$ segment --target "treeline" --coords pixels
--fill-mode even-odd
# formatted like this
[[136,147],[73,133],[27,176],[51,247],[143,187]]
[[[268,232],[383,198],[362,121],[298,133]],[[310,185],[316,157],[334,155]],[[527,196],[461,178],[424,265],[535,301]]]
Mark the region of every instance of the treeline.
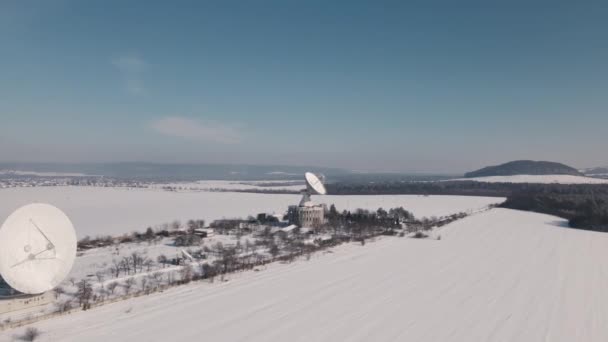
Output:
[[[86,309],[123,299],[159,292],[171,287],[204,280],[211,282],[218,276],[221,282],[227,274],[250,270],[259,271],[260,267],[276,261],[291,262],[302,256],[309,260],[314,253],[345,243],[355,241],[364,245],[372,238],[383,235],[409,236],[415,238],[428,238],[428,231],[465,217],[468,213],[461,213],[440,217],[418,218],[402,207],[372,210],[359,209],[340,211],[332,204],[327,213],[328,222],[314,229],[296,228],[289,230],[275,230],[272,226],[260,225],[260,231],[249,231],[250,237],[241,242],[242,229],[237,225],[227,224],[221,229],[222,233],[236,236],[233,244],[224,244],[220,242],[204,245],[203,240],[193,249],[187,248],[184,258],[177,256],[173,260],[162,253],[155,258],[145,252],[131,251],[120,256],[119,244],[125,242],[155,242],[167,236],[177,239],[190,235],[197,229],[205,226],[204,220],[188,220],[184,226],[178,221],[163,225],[156,232],[150,227],[143,233],[134,233],[115,238],[83,239],[82,244],[88,247],[113,242],[116,246],[116,255],[111,264],[104,264],[94,273],[81,280],[70,278],[68,283],[53,289],[56,297],[52,314],[61,314],[77,308]],[[274,220],[260,213],[255,221],[270,223]],[[228,222],[220,219],[219,224]],[[210,225],[217,226],[218,222]]]
[[430,182],[394,182],[357,183],[335,183],[326,185],[328,192],[333,195],[393,195],[400,194],[423,195],[453,195],[476,196],[505,197],[521,188],[526,188],[527,184],[487,183],[468,181],[452,181]]
[[588,230],[608,232],[608,191],[606,187],[594,187],[590,188],[586,187],[581,188],[575,187],[572,192],[557,191],[557,189],[549,188],[541,192],[522,192],[511,195],[501,206],[507,208],[544,213],[557,216],[568,219],[570,227]]
[[608,184],[563,184],[551,183],[547,184],[531,183],[495,183],[471,181],[442,181],[438,182],[388,182],[362,183],[334,183],[326,185],[328,192],[333,195],[394,195],[398,194],[409,195],[456,195],[502,197],[508,197],[514,194],[531,193],[546,193],[587,195],[592,191],[598,194],[604,194],[608,193]]
[[[217,188],[215,189],[210,189],[207,191],[216,192],[231,192],[246,193],[269,194],[300,194],[300,191],[283,189],[262,188],[260,189],[227,189]],[[303,188],[304,190],[304,185]]]
[[[185,227],[178,219],[170,223],[166,223],[154,229],[152,227],[148,227],[144,232],[135,231],[129,234],[124,234],[114,237],[109,235],[93,237],[86,236],[77,242],[77,247],[78,251],[82,251],[94,248],[98,248],[110,246],[115,244],[148,242],[149,243],[159,243],[163,238],[170,237],[181,236],[193,233],[195,229],[204,228],[205,226],[205,221],[200,219],[186,221]],[[185,230],[181,228],[186,228]]]
[[444,181],[442,182],[392,182],[361,184],[338,183],[326,185],[329,193],[340,195],[370,195],[393,194],[428,195],[453,195],[474,196],[507,197],[506,202],[500,206],[507,208],[545,213],[568,219],[570,227],[598,231],[608,231],[608,184],[553,184],[509,183],[489,183],[470,181]]

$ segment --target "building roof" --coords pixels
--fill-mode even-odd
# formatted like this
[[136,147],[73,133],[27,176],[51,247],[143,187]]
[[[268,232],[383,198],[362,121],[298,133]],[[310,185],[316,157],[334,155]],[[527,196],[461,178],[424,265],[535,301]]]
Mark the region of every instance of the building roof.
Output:
[[198,228],[193,230],[196,232],[214,233],[214,229],[210,228]]
[[294,230],[295,228],[299,228],[298,227],[297,225],[289,225],[289,226],[279,229],[284,232],[290,232]]

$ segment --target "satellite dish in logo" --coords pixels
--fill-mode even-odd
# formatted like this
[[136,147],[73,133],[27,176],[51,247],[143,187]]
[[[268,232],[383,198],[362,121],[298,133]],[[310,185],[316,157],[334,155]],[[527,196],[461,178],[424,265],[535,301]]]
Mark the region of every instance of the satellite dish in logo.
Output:
[[20,207],[8,217],[0,229],[0,275],[10,287],[24,294],[39,294],[51,290],[61,283],[69,273],[72,267],[76,256],[77,240],[73,225],[69,218],[59,209],[49,204],[35,203]]

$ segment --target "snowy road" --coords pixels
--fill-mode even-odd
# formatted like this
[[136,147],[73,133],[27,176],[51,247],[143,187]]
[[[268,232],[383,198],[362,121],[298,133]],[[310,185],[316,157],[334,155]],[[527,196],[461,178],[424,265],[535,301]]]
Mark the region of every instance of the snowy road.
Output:
[[[353,244],[336,248],[333,252],[289,265],[277,264],[264,271],[241,274],[222,284],[194,284],[159,294],[110,305],[101,308],[35,324],[43,333],[41,341],[239,341],[531,341],[608,341],[608,265],[604,261],[608,252],[608,234],[597,233],[563,228],[564,221],[551,216],[501,209],[496,209],[454,223],[441,230],[442,240],[420,240],[401,238],[387,238],[361,246]],[[0,340],[21,332],[22,328],[2,333]]]

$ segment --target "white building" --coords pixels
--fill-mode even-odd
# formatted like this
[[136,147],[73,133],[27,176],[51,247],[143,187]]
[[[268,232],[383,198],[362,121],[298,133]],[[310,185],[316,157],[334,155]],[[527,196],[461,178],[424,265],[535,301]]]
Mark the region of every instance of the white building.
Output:
[[312,228],[317,227],[325,223],[325,217],[324,219],[325,209],[325,205],[316,205],[311,202],[306,202],[303,206],[301,202],[301,204],[297,206],[290,206],[288,211],[288,215],[290,223],[297,225],[301,227],[310,227]]

